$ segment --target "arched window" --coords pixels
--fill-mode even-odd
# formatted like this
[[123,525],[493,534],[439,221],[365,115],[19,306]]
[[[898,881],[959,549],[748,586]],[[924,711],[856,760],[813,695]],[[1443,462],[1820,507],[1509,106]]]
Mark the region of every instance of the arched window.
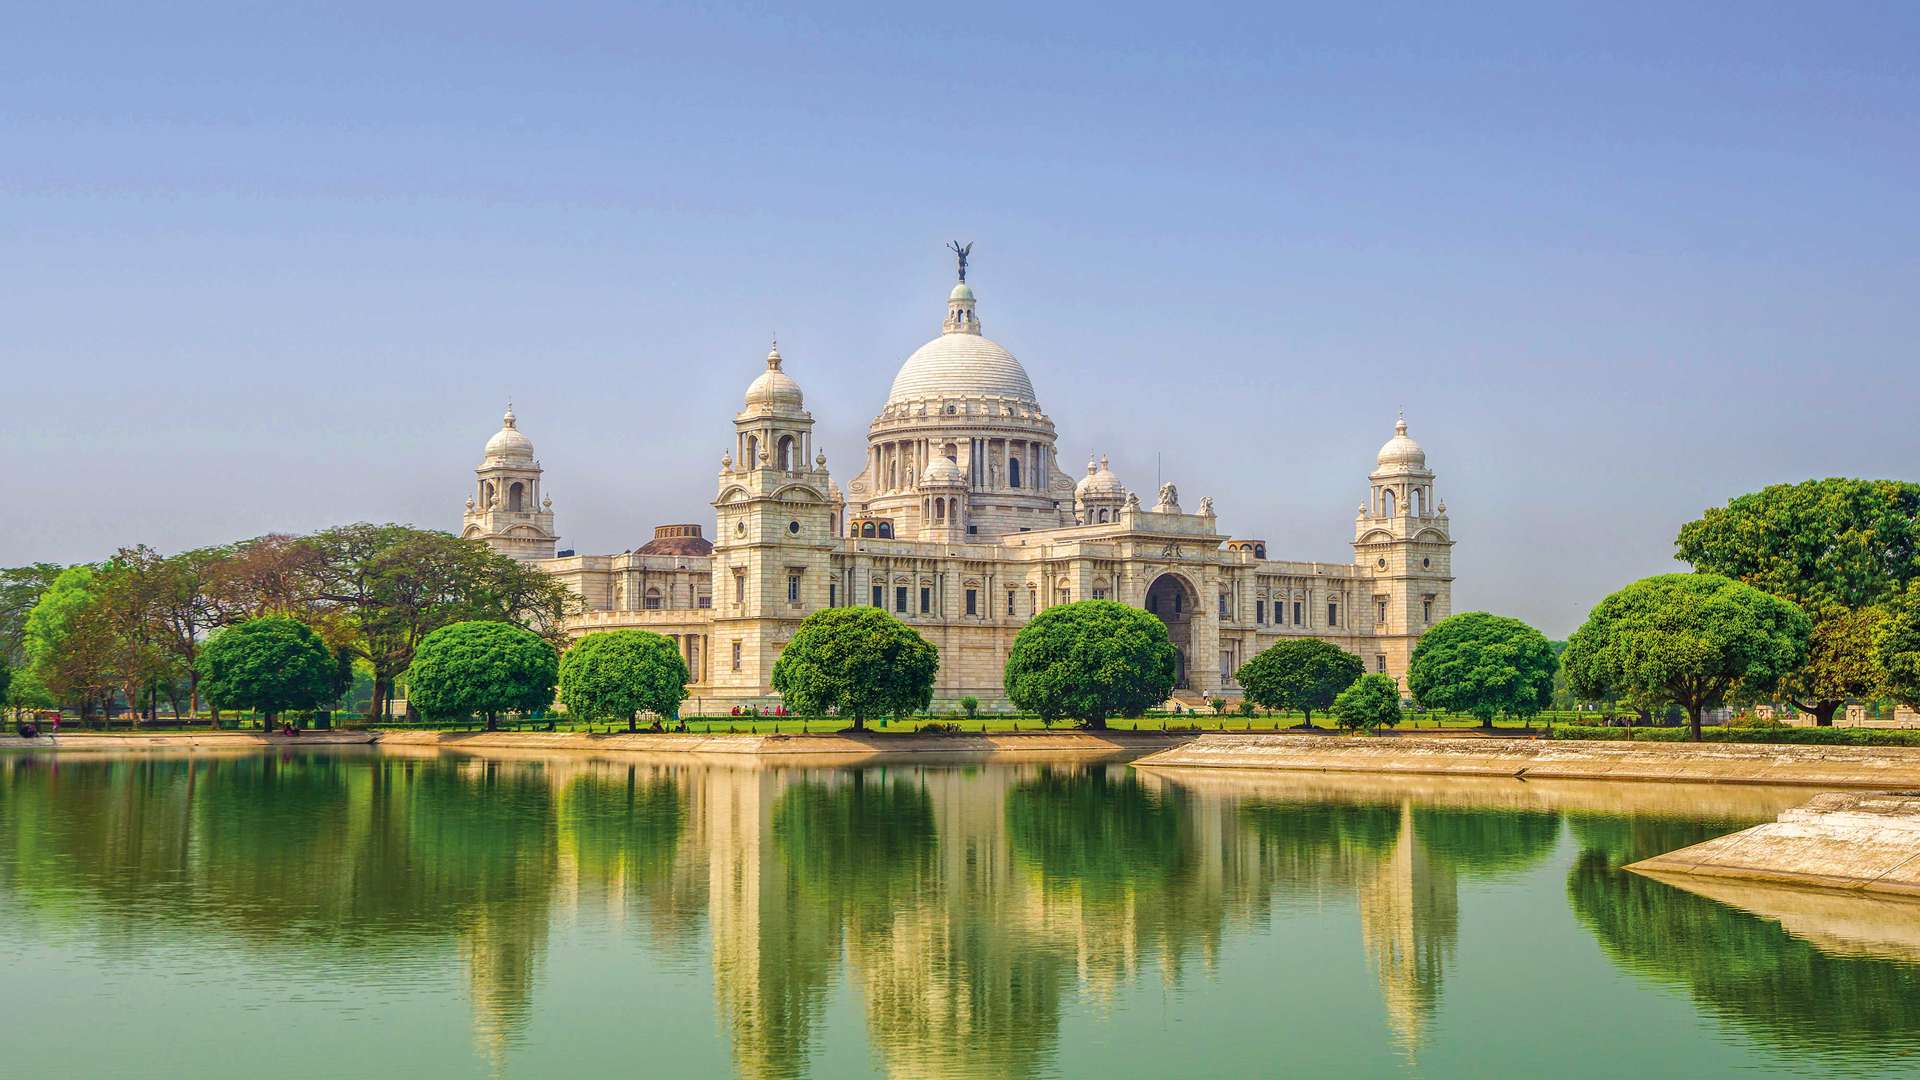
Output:
[[743,463],[743,467],[750,469],[758,467],[759,449],[759,442],[757,436],[749,434],[746,441],[746,459]]
[[508,493],[508,510],[517,512],[523,510],[524,498],[524,485],[519,482],[513,482],[510,487]]
[[1010,488],[1021,488],[1021,464],[1018,458],[1008,458],[1008,484]]
[[1395,495],[1392,489],[1382,489],[1381,507],[1383,516],[1391,517],[1395,515]]
[[934,501],[935,516],[936,520],[944,521],[946,518],[947,500],[943,499],[938,499]]
[[957,462],[957,444],[948,442],[943,449],[944,456],[950,461]]
[[645,610],[656,610],[662,608],[662,594],[658,588],[650,588],[645,591],[643,603]]
[[481,487],[481,509],[489,509],[494,499],[495,491],[495,487],[491,481],[483,481]]
[[863,537],[871,538],[876,536],[876,524],[870,521],[862,524],[860,528],[860,535]]
[[777,445],[777,467],[783,471],[792,471],[794,464],[793,460],[794,440],[792,436],[786,435],[779,438]]
[[890,522],[881,522],[878,527],[880,538],[892,538],[893,534],[892,526]]

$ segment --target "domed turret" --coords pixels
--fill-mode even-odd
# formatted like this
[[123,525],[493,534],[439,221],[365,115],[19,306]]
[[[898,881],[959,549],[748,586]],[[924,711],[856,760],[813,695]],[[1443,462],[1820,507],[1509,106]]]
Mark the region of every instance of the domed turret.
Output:
[[502,428],[487,442],[484,455],[487,461],[533,462],[534,446],[529,438],[517,430],[517,420],[510,403],[502,418]]
[[1378,454],[1377,462],[1381,467],[1397,465],[1425,467],[1426,458],[1423,448],[1407,434],[1407,424],[1403,415],[1396,420],[1395,435],[1384,444]]
[[1127,490],[1110,469],[1108,458],[1103,455],[1096,461],[1089,459],[1087,475],[1080,480],[1075,489],[1075,507],[1078,519],[1083,524],[1092,524],[1115,520],[1127,499]]
[[462,520],[462,537],[481,540],[494,550],[524,561],[554,557],[556,542],[551,498],[542,496],[542,470],[534,455],[534,443],[517,429],[517,419],[510,403],[502,419],[502,428],[487,441],[482,462],[475,468],[476,490],[467,500]]
[[799,384],[782,371],[782,359],[775,340],[766,359],[767,369],[750,384],[745,396],[745,405],[748,410],[763,408],[799,410],[804,407],[804,398]]

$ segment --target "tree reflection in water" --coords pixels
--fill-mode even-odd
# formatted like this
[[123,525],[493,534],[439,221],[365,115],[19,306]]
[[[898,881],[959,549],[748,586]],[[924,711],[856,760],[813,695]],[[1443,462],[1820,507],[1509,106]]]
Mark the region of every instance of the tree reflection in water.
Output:
[[1884,1061],[1920,1056],[1920,966],[1882,958],[1831,955],[1771,921],[1622,869],[1628,863],[1725,834],[1737,826],[1630,817],[1573,815],[1569,822],[1580,849],[1566,886],[1574,912],[1615,962],[1630,972],[1688,992],[1699,1008],[1763,1042],[1843,1068],[1869,1054]]
[[[1024,1076],[1056,1069],[1062,1021],[1072,1002],[1113,1003],[1153,970],[1169,988],[1222,961],[1224,940],[1307,910],[1349,905],[1393,1035],[1409,1056],[1426,1041],[1460,940],[1462,884],[1520,880],[1559,852],[1564,814],[1532,784],[1473,791],[1386,783],[1171,781],[1112,765],[795,769],[290,751],[253,757],[0,760],[0,896],[43,931],[137,946],[162,938],[226,938],[276,960],[297,952],[318,972],[352,949],[409,961],[456,957],[467,981],[476,1045],[497,1066],[526,1037],[557,912],[597,909],[644,932],[648,951],[710,962],[715,1009],[741,1076],[795,1076],[810,1069],[835,988],[851,987],[878,1067],[898,1075]],[[1690,819],[1683,799],[1665,814],[1567,813],[1575,850],[1565,888],[1574,912],[1621,967],[1692,994],[1704,1010],[1776,1046],[1844,1057],[1845,1043],[1911,1049],[1920,1025],[1920,969],[1894,961],[1831,956],[1773,923],[1622,871],[1624,863],[1738,827]]]

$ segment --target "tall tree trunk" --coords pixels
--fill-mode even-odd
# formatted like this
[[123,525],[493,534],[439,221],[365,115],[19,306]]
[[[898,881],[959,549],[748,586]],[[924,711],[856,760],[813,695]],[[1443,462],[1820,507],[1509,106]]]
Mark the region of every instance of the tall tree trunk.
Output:
[[1833,727],[1834,715],[1845,705],[1844,701],[1835,701],[1821,700],[1806,704],[1791,702],[1797,707],[1813,715],[1817,727]]
[[388,719],[388,706],[387,695],[389,684],[387,677],[376,669],[370,706],[370,721],[380,722]]
[[1688,707],[1692,741],[1699,742],[1703,740],[1703,733],[1702,728],[1703,722],[1702,718],[1704,710],[1698,705]]

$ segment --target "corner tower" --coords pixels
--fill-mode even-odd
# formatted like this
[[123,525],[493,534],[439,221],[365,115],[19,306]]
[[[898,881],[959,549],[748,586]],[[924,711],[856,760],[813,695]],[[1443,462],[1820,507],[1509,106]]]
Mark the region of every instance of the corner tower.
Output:
[[509,402],[502,420],[502,428],[486,444],[482,461],[476,468],[476,492],[466,500],[461,536],[482,541],[497,552],[527,562],[554,557],[557,540],[551,498],[541,492],[542,467],[535,458],[533,442],[517,429],[517,419]]
[[1404,688],[1412,648],[1426,628],[1451,614],[1450,524],[1444,502],[1435,497],[1433,472],[1427,465],[1425,451],[1409,434],[1404,415],[1397,420],[1393,437],[1382,446],[1370,478],[1369,502],[1358,511],[1354,544],[1357,578],[1364,585],[1354,600],[1366,603],[1353,627],[1368,671],[1392,674]]
[[712,655],[709,662],[711,685],[743,696],[757,696],[769,683],[772,664],[808,612],[843,601],[832,578],[831,548],[838,505],[824,455],[813,447],[813,421],[798,383],[785,373],[777,341],[766,357],[766,369],[749,385],[742,410],[735,417],[734,447],[723,456],[715,502],[717,534],[714,538]]

